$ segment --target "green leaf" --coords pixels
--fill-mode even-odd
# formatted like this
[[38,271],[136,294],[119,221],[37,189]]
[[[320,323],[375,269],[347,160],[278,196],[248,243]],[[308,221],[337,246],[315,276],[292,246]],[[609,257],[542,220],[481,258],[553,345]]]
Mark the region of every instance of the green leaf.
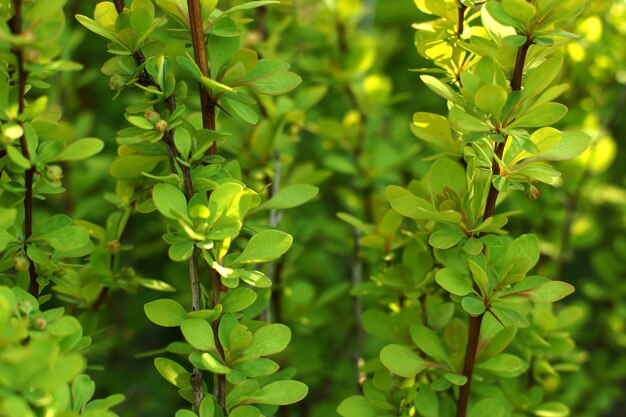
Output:
[[496,398],[486,398],[473,405],[469,412],[468,417],[483,417],[487,416],[492,417],[504,417],[507,413],[506,407],[502,401]]
[[246,400],[251,403],[278,405],[288,405],[302,400],[306,395],[308,391],[308,387],[304,383],[293,380],[286,380],[282,381],[276,381],[264,386],[261,390],[254,393]]
[[517,377],[528,369],[528,364],[515,355],[504,353],[502,353],[487,359],[477,364],[478,369],[490,372],[503,377]]
[[447,144],[454,142],[449,121],[443,116],[432,113],[418,112],[413,115],[412,125],[411,130],[417,137],[425,141],[445,148]]
[[505,103],[506,103],[508,96],[507,91],[503,88],[497,85],[489,84],[485,84],[477,90],[474,100],[477,107],[487,113],[492,115],[496,120],[500,120],[501,113]]
[[463,297],[462,302],[462,306],[465,311],[469,314],[474,317],[478,316],[484,313],[486,308],[483,301],[473,295]]
[[116,10],[115,6],[112,2],[106,1],[102,1],[104,2],[97,3],[94,12],[94,20],[101,26],[107,30],[111,31],[115,31],[115,24],[118,14]]
[[271,198],[253,210],[254,212],[262,210],[273,209],[287,209],[300,206],[313,199],[319,193],[319,188],[309,184],[293,184],[285,187],[281,189]]
[[466,384],[468,379],[466,376],[459,374],[453,373],[449,373],[449,372],[444,374],[444,378],[449,381],[453,384],[458,386],[462,386]]
[[289,249],[292,243],[293,239],[290,235],[284,232],[275,230],[266,230],[255,234],[250,240],[242,252],[229,266],[245,264],[271,261],[280,257]]
[[76,18],[84,27],[93,32],[112,41],[116,40],[116,34],[105,28],[99,24],[95,21],[83,15],[75,15]]
[[212,354],[207,352],[199,352],[195,351],[197,352],[192,352],[189,356],[189,361],[196,367],[203,370],[207,370],[217,374],[229,374],[231,371],[229,367],[224,364]]
[[567,112],[567,107],[559,103],[551,102],[547,102],[531,108],[528,112],[524,113],[508,126],[506,128],[533,127],[537,128],[551,125],[557,122],[563,118]]
[[142,172],[150,173],[155,168],[157,164],[165,158],[164,156],[127,155],[122,155],[113,161],[110,167],[110,172],[113,177],[122,180],[132,179],[142,177]]
[[72,407],[72,411],[77,413],[81,411],[87,403],[93,396],[95,392],[95,384],[93,380],[86,374],[82,374],[77,376],[72,383],[71,387]]
[[88,231],[80,226],[73,225],[69,225],[48,233],[40,234],[32,237],[35,240],[45,240],[54,248],[66,252],[75,250],[83,247],[89,243],[90,239]]
[[184,409],[179,409],[181,410],[177,410],[175,414],[175,417],[198,417],[198,415],[194,412],[190,410]]
[[185,196],[181,190],[170,184],[162,183],[154,186],[152,197],[157,210],[166,217],[172,219],[178,219],[181,213],[186,216],[187,212],[187,202]]
[[252,377],[265,376],[270,375],[276,372],[280,368],[278,364],[270,359],[264,358],[258,358],[250,360],[246,360],[242,362],[238,362],[233,368],[242,372],[247,376]]
[[454,223],[459,223],[461,220],[461,215],[457,212],[450,210],[439,212],[435,208],[431,203],[426,200],[413,195],[407,195],[401,197],[389,199],[390,204],[395,211],[404,216],[415,219],[430,220],[435,220]]
[[228,417],[260,417],[261,413],[259,409],[251,405],[246,405],[235,408],[233,411],[229,413]]
[[421,416],[426,417],[439,417],[439,404],[436,393],[432,389],[430,385],[425,384],[421,384],[415,398],[414,403],[417,409]]
[[437,249],[448,249],[456,245],[461,239],[465,238],[465,234],[458,229],[439,229],[431,234],[428,241],[429,245]]
[[257,298],[257,293],[250,288],[240,287],[228,292],[223,295],[221,301],[223,312],[228,313],[232,313],[242,311],[253,304]]
[[461,106],[465,104],[462,98],[449,86],[432,76],[426,75],[419,76],[423,83],[430,89],[438,95],[445,99],[450,101]]
[[82,160],[88,158],[101,152],[104,147],[104,143],[101,139],[95,138],[83,138],[72,143],[53,158],[53,161],[69,161]]
[[183,321],[187,318],[187,311],[177,302],[170,299],[160,299],[148,303],[144,305],[144,311],[149,320],[158,325],[164,327],[175,327],[180,326]]
[[459,196],[463,196],[467,190],[465,169],[463,168],[461,164],[447,157],[443,157],[437,159],[433,164],[430,171],[430,179],[433,195],[446,195],[446,189],[450,189],[456,192]]
[[570,411],[568,407],[564,404],[559,402],[547,402],[540,405],[535,406],[531,407],[531,411],[535,416],[540,417],[566,417],[570,415]]
[[286,71],[277,71],[264,74],[256,78],[238,83],[243,85],[260,94],[271,95],[281,95],[289,92],[298,86],[302,81],[301,77],[292,72]]
[[413,341],[420,350],[435,359],[445,362],[448,357],[448,355],[436,333],[426,326],[420,325],[414,325],[410,327],[410,334]]
[[232,7],[223,13],[228,14],[238,11],[245,10],[262,7],[271,4],[277,4],[281,2],[274,0],[257,0],[255,1],[250,1],[237,6]]
[[47,326],[47,330],[51,335],[59,337],[63,337],[75,334],[82,334],[82,327],[79,321],[75,317],[69,316],[64,316],[61,318],[51,323]]
[[154,359],[154,364],[157,370],[163,377],[167,381],[171,384],[181,389],[191,389],[191,386],[189,378],[192,375],[184,369],[181,365],[176,362],[166,358],[158,357]]
[[212,327],[206,320],[198,318],[189,318],[191,319],[186,319],[180,323],[181,330],[185,338],[190,345],[199,350],[204,351],[217,351]]
[[336,412],[343,417],[378,417],[379,413],[377,409],[371,406],[367,398],[361,395],[354,395],[344,399],[339,405]]
[[563,57],[553,57],[545,61],[534,69],[530,71],[525,80],[523,85],[524,87],[523,94],[525,98],[530,98],[535,96],[552,84],[563,64]]
[[468,275],[459,273],[449,268],[442,268],[436,275],[436,282],[447,291],[454,295],[463,296],[474,292],[471,279]]
[[280,352],[286,348],[291,339],[291,332],[289,328],[282,324],[276,323],[263,326],[254,333],[251,346],[244,351],[244,357],[259,357],[274,354]]
[[429,363],[420,357],[411,349],[403,345],[395,344],[384,346],[380,353],[380,359],[385,367],[394,373],[402,377],[411,378],[418,374],[425,369],[429,367]]
[[13,163],[24,169],[30,169],[32,165],[30,161],[26,158],[24,156],[16,147],[12,146],[7,146],[6,149],[7,154]]
[[575,290],[574,286],[568,283],[560,281],[548,281],[527,291],[529,299],[534,302],[541,303],[554,303],[573,293]]

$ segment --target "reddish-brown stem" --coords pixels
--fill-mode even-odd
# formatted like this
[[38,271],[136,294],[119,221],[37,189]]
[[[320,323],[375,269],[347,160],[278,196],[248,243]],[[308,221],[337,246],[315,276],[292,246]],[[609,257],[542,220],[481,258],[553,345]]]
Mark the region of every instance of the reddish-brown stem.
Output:
[[[32,167],[25,171],[24,176],[25,193],[24,204],[24,243],[27,244],[32,232],[33,206],[33,179],[36,168]],[[27,77],[28,75],[24,67],[23,49],[13,49],[17,62],[18,84],[18,116],[23,113],[25,106],[25,93]],[[10,29],[14,35],[19,35],[22,31],[22,23],[21,0],[13,0],[14,15],[11,19],[10,24]],[[35,264],[30,261],[29,272],[29,291],[33,296],[38,297],[39,291],[39,285],[37,281],[37,276]],[[23,155],[26,159],[30,161],[30,154],[26,138],[23,133],[19,140]],[[22,121],[18,122],[22,125]]]
[[463,370],[463,374],[467,379],[466,383],[461,387],[457,404],[457,417],[465,417],[466,415],[471,384],[471,380],[475,363],[477,351],[481,325],[484,314],[474,317],[470,317],[470,322],[468,339]]
[[457,36],[460,37],[462,36],[464,30],[464,26],[465,12],[467,8],[468,7],[459,2],[458,7],[458,17],[457,32]]
[[[199,0],[187,0],[191,35],[195,61],[203,76],[209,77],[209,69],[207,55],[207,50]],[[199,91],[203,125],[204,129],[215,130],[216,126],[216,104],[210,96],[208,91],[199,84]],[[215,306],[220,303],[221,285],[219,276],[209,265],[212,291],[212,302]],[[225,375],[217,374],[217,397],[219,406],[224,410],[226,406],[226,382]],[[200,289],[198,277],[190,274],[190,281],[193,303],[200,302]],[[223,358],[224,352],[218,336],[220,319],[213,322],[216,346]],[[201,379],[199,386],[193,385],[196,412],[199,406],[198,397],[201,401]],[[195,270],[197,274],[197,249],[190,260],[190,272],[192,272],[191,265],[195,261]],[[207,152],[211,154],[217,154],[217,145],[214,141]],[[196,395],[200,389],[200,396]],[[192,385],[195,380],[192,376]]]
[[[467,378],[467,382],[460,388],[456,417],[465,417],[467,412],[467,408],[471,387],[471,381],[479,342],[481,325],[484,313],[478,316],[470,318],[469,329],[468,342],[466,350],[463,371],[463,375]],[[532,41],[528,38],[525,43],[518,49],[513,76],[510,83],[512,90],[516,91],[520,91],[522,86],[522,80],[526,57]],[[483,217],[483,221],[493,216],[499,192],[491,181]],[[496,143],[494,149],[494,153],[496,157],[492,162],[492,180],[495,176],[500,174],[500,166],[497,159],[502,159],[504,150],[506,143],[506,138],[505,141]]]

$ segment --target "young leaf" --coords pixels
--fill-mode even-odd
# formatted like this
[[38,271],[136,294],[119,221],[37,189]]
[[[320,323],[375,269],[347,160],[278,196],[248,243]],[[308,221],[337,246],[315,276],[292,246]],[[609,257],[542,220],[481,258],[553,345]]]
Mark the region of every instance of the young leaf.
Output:
[[144,305],[144,310],[147,317],[154,323],[163,327],[178,327],[187,317],[187,311],[177,302],[170,299],[160,299],[148,303]]
[[302,400],[306,395],[308,391],[308,387],[302,382],[291,380],[286,380],[282,381],[276,381],[264,386],[261,390],[254,393],[248,398],[248,402],[252,403],[276,405],[288,405]]
[[190,374],[178,363],[166,358],[159,357],[154,359],[154,364],[160,374],[171,384],[181,389],[191,389],[190,379],[189,381]]
[[284,232],[275,230],[267,230],[255,234],[250,240],[242,252],[229,266],[233,266],[241,264],[245,264],[271,261],[278,258],[286,252],[291,245],[293,238],[288,234]]
[[170,184],[162,183],[154,186],[152,198],[156,207],[162,215],[171,219],[175,219],[179,218],[178,213],[185,215],[187,214],[187,202],[185,196],[181,190]]
[[80,139],[72,143],[53,158],[53,161],[69,161],[85,159],[97,154],[104,148],[104,143],[101,139],[93,138],[83,138],[85,139]]
[[287,209],[297,207],[313,199],[319,193],[319,188],[309,184],[293,184],[285,187],[279,190],[272,198],[260,205],[251,212],[270,209]]
[[436,333],[427,327],[422,325],[414,325],[410,327],[410,334],[413,341],[420,350],[433,358],[443,362],[447,361],[448,355]]
[[254,333],[251,346],[244,351],[244,357],[259,357],[274,354],[280,352],[286,348],[291,339],[291,331],[286,325],[276,323],[263,326]]
[[429,367],[429,363],[420,357],[411,349],[403,345],[395,344],[384,346],[380,353],[380,359],[385,366],[394,373],[402,377],[411,378],[418,374],[425,369]]
[[206,320],[198,318],[190,318],[185,320],[180,324],[181,330],[186,340],[195,348],[202,351],[217,351],[212,327]]
[[228,292],[223,295],[221,301],[223,312],[228,313],[232,313],[241,311],[250,306],[257,300],[257,293],[249,288],[244,287],[240,287]]
[[442,268],[436,275],[436,282],[447,291],[454,295],[463,296],[474,292],[474,291],[470,277],[464,274],[461,274],[449,268]]
[[482,417],[486,416],[493,417],[503,417],[507,414],[505,405],[502,401],[496,398],[487,398],[480,401],[473,406],[469,412],[468,417]]

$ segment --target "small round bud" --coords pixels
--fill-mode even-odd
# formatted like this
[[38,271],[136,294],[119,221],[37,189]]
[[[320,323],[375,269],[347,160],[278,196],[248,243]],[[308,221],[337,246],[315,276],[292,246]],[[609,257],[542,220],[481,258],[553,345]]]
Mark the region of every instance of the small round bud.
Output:
[[32,31],[28,29],[21,33],[21,37],[23,42],[26,44],[33,44],[36,40],[36,38],[33,32]]
[[144,116],[147,120],[153,124],[157,123],[161,118],[159,113],[155,111],[150,110],[144,112]]
[[34,321],[34,326],[39,330],[44,330],[47,326],[47,321],[42,317],[37,317]]
[[245,38],[245,43],[246,47],[250,48],[254,48],[258,46],[262,41],[263,36],[262,35],[259,31],[254,31],[248,33]]
[[160,119],[154,125],[156,130],[160,132],[164,132],[168,130],[168,124],[166,120]]
[[120,90],[124,88],[126,84],[126,78],[121,76],[118,74],[114,74],[110,77],[109,84],[109,85],[112,90]]
[[29,63],[30,64],[34,64],[38,63],[41,57],[40,53],[36,49],[30,48],[24,50],[23,55],[25,62]]
[[18,271],[28,271],[30,267],[30,262],[28,258],[24,256],[16,256],[14,260],[14,268]]
[[120,253],[121,249],[121,243],[117,240],[112,240],[107,243],[107,248],[108,252],[112,255],[116,255]]
[[194,205],[189,208],[189,215],[193,218],[205,219],[209,218],[210,214],[211,214],[209,208],[207,207],[208,206],[196,204],[198,205]]
[[533,200],[537,200],[540,196],[540,192],[539,190],[536,186],[532,185],[531,184],[527,191],[527,195],[529,199]]
[[63,176],[63,172],[62,168],[58,165],[50,165],[46,167],[45,175],[48,180],[52,182],[56,182],[61,180]]

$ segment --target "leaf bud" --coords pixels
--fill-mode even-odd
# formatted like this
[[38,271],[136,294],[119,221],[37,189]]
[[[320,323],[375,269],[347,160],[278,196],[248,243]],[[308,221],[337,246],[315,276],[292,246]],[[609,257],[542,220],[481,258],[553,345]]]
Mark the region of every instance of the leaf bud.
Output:
[[44,330],[47,326],[47,321],[42,317],[37,317],[34,321],[34,323],[35,327],[39,330]]
[[536,186],[532,185],[531,184],[527,191],[527,195],[529,199],[533,200],[537,200],[540,196],[540,192],[539,190]]
[[121,243],[117,240],[112,240],[107,243],[107,248],[108,252],[112,255],[116,255],[120,253],[121,249]]
[[255,48],[259,46],[263,39],[263,35],[258,31],[252,31],[247,34],[245,38],[244,42],[247,48]]
[[164,132],[168,130],[168,124],[166,120],[160,119],[154,125],[156,130],[160,132]]
[[30,48],[28,48],[24,50],[23,55],[25,62],[30,64],[34,64],[38,63],[41,57],[40,53],[36,49]]
[[24,256],[16,256],[14,260],[14,268],[18,271],[28,271],[30,267],[30,262],[28,258]]
[[124,88],[126,84],[127,81],[125,77],[121,76],[118,74],[114,73],[110,78],[109,83],[109,85],[112,90],[120,90]]
[[161,119],[160,115],[159,113],[155,111],[150,110],[144,112],[144,116],[150,123],[155,124]]
[[60,165],[48,165],[46,168],[45,175],[48,180],[52,182],[56,182],[61,180],[63,176],[63,171]]

